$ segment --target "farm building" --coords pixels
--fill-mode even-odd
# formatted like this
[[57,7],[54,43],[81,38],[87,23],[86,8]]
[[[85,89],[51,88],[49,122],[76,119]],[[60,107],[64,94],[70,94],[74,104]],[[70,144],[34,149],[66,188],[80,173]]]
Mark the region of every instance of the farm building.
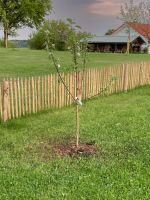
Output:
[[135,53],[139,53],[143,51],[144,49],[148,48],[148,49],[148,53],[150,54],[150,48],[147,47],[150,45],[148,45],[150,40],[150,24],[144,24],[126,23],[128,24],[124,24],[115,30],[111,35],[98,36],[92,37],[94,38],[89,39],[88,44],[89,42],[89,49],[90,51],[105,52],[110,52],[123,53],[127,51],[127,44],[129,40],[131,44],[130,47],[130,52]]

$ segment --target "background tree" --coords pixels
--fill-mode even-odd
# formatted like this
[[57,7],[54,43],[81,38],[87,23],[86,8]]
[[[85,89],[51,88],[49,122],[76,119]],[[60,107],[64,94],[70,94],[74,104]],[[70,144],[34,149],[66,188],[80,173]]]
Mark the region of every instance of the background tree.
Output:
[[7,49],[8,37],[8,36],[14,34],[15,31],[23,26],[27,26],[33,28],[33,27],[37,27],[44,21],[45,15],[49,13],[52,8],[51,4],[51,0],[35,0],[37,1],[29,0],[13,0],[15,1],[9,0],[0,0],[0,21],[2,28],[3,26],[4,34],[4,40],[5,46]]
[[67,50],[67,49],[69,45],[69,41],[70,35],[74,33],[75,31],[78,36],[78,39],[81,40],[86,37],[90,36],[92,34],[85,32],[81,31],[81,29],[76,30],[71,28],[68,22],[65,22],[61,20],[47,20],[39,30],[31,35],[30,42],[29,42],[31,50],[32,49],[44,49],[46,48],[45,37],[45,32],[49,33],[48,34],[49,39],[52,44],[55,44],[55,49],[58,50]]
[[44,30],[41,29],[37,32],[32,33],[32,35],[30,35],[29,44],[30,48],[33,49],[42,50],[40,49],[45,49],[46,45],[45,45]]
[[124,23],[129,22],[141,22],[141,16],[140,11],[141,13],[140,4],[142,3],[136,4],[134,0],[128,0],[130,1],[127,1],[124,3],[125,4],[121,6],[120,13],[120,17],[119,17]]
[[[130,1],[126,1],[122,7],[121,5],[120,14],[120,18],[123,22],[124,23],[133,22],[131,23],[139,22],[141,18],[140,16],[140,12],[141,12],[138,4],[137,6],[134,1],[135,0],[128,0]],[[126,53],[128,54],[130,53],[131,39],[131,32],[130,27],[127,26],[127,30],[126,30],[128,34],[127,49]]]
[[[150,24],[150,1],[148,0],[144,1],[144,0],[138,3],[136,1],[132,0],[125,2],[123,6],[121,6],[120,15],[120,19],[125,23],[131,22],[136,24],[140,23],[141,24]],[[147,25],[142,25],[144,26],[141,26],[142,31],[144,34],[144,35],[148,40],[148,48],[150,53],[150,33],[147,27]],[[127,53],[129,53],[130,47],[130,29],[128,26],[127,30],[128,34],[128,38]]]
[[149,55],[150,53],[150,32],[148,28],[147,29],[147,25],[148,23],[150,26],[150,1],[148,0],[146,1],[142,1],[139,5],[140,11],[141,9],[140,16],[140,20],[141,20],[140,22],[145,24],[147,24],[143,26],[141,27],[142,29],[142,33],[143,31],[144,35],[148,40],[148,46],[147,50]]
[[66,41],[67,41],[70,30],[68,24],[64,22],[61,20],[47,20],[39,30],[31,35],[30,42],[30,47],[33,49],[44,49],[46,48],[45,37],[44,38],[45,32],[48,32],[48,37],[52,44],[55,44],[55,48],[58,50],[65,50],[66,48]]
[[141,10],[140,15],[141,22],[146,24],[150,24],[150,1],[148,0],[146,1],[142,1],[139,5],[139,9]]

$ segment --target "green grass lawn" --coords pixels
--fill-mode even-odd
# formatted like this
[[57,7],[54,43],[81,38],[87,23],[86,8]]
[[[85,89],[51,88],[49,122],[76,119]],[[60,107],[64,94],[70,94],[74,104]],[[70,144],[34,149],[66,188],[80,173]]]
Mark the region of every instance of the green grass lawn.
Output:
[[[149,200],[150,196],[150,125],[149,121],[150,115],[150,86],[146,86],[124,94],[117,94],[107,97],[100,97],[94,100],[85,102],[81,110],[81,141],[84,142],[95,140],[98,148],[98,154],[93,157],[76,159],[66,157],[62,158],[56,157],[52,158],[48,144],[66,141],[74,136],[75,126],[74,117],[75,119],[74,107],[66,108],[59,110],[51,110],[47,112],[11,121],[6,125],[0,125],[0,191],[0,199],[5,200],[31,200],[77,200],[81,199],[86,200]],[[34,53],[34,64],[39,62],[35,59],[40,55],[46,66],[47,62],[45,53],[35,51],[32,55],[32,61]],[[24,50],[19,52],[20,56],[24,57],[24,52],[29,55],[26,62],[29,63],[30,57],[29,51]],[[8,55],[14,59],[17,52],[12,51],[13,56]],[[92,56],[98,57],[98,53]],[[21,59],[20,64],[24,66]],[[103,59],[107,55],[102,55]]]
[[[49,73],[54,73],[55,71],[51,61],[48,60],[48,53],[45,51],[41,51],[25,49],[6,49],[0,48],[0,78],[9,77],[24,76],[28,76],[45,75]],[[120,54],[107,54],[93,53],[89,53],[88,57],[87,66],[88,67],[101,67],[110,66],[122,63],[133,62],[139,62],[149,60],[150,62],[150,55],[142,54],[134,54],[130,55]],[[56,52],[56,56],[60,59],[61,67],[62,65],[61,70],[65,72],[66,72],[72,69],[72,60],[69,52]]]

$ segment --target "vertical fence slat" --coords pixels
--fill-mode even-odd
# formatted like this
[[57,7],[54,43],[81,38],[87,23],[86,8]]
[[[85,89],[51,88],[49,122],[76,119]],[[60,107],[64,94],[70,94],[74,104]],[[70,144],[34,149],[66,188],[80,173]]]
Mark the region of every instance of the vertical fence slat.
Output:
[[48,74],[47,79],[47,91],[48,93],[47,92],[48,104],[48,108],[50,108],[50,76]]
[[35,90],[34,79],[33,76],[31,80],[32,88],[32,112],[35,113]]
[[18,77],[17,81],[17,85],[18,95],[18,103],[19,113],[20,118],[22,114],[21,111],[21,98],[20,85],[20,79]]
[[27,87],[28,89],[27,82],[27,78],[25,78],[24,81],[24,92],[25,98],[24,96],[25,102],[25,113],[28,113],[28,100]]
[[41,107],[43,111],[44,109],[44,77],[42,75],[41,80]]
[[40,80],[41,80],[39,76],[38,78],[38,84],[37,88],[38,86],[37,90],[38,96],[38,101],[37,99],[38,103],[38,111],[41,111],[41,86],[40,88],[41,84]]
[[59,87],[58,89],[59,85],[58,78],[58,74],[56,74],[55,77],[55,104],[57,109],[58,107],[58,101],[59,99],[58,100],[59,92]]
[[37,77],[34,77],[34,83],[35,97],[35,111],[37,114],[38,110],[38,98],[37,85]]
[[3,121],[6,122],[9,118],[9,114],[8,110],[9,104],[8,106],[9,102],[9,82],[8,81],[4,81],[3,84],[3,92],[4,106],[3,117]]
[[128,88],[128,64],[127,64],[125,65],[124,66],[124,85],[123,88],[124,86],[124,91],[127,92]]
[[12,117],[11,107],[11,103],[10,90],[10,80],[6,80],[8,81],[8,119],[11,119]]
[[45,98],[45,109],[47,109],[47,76],[45,76],[44,79],[44,90],[45,96],[44,94]]
[[2,96],[2,84],[0,82],[0,116],[2,121],[3,119],[3,111],[2,102],[3,104],[2,99],[3,99]]
[[32,93],[31,84],[31,79],[29,76],[28,83],[28,99],[29,113],[33,112],[32,111],[32,100],[31,102],[32,98],[31,91]]
[[49,87],[50,91],[49,93],[50,103],[50,108],[54,107],[53,106],[53,102],[52,93],[52,86],[53,88],[52,81],[53,77],[52,74],[49,76],[50,80],[50,89]]
[[21,92],[22,106],[22,114],[25,115],[25,100],[24,87],[24,80],[25,79],[21,78]]
[[15,115],[17,119],[19,115],[18,112],[18,99],[17,86],[17,79],[14,79],[14,87],[15,101]]
[[[66,97],[67,107],[69,105],[70,99],[70,94],[69,96],[68,92],[66,92]],[[70,82],[68,74],[66,74],[66,83],[68,87],[69,91],[70,89],[69,80]]]
[[[62,82],[61,87],[61,107],[62,107],[66,106],[64,104],[64,84]],[[62,73],[62,77],[64,81],[64,73]]]

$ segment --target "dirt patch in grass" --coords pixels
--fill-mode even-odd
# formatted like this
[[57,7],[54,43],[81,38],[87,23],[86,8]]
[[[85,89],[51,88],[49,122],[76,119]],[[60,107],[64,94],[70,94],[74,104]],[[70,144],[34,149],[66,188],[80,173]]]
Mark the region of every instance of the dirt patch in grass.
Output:
[[65,156],[75,157],[86,156],[91,156],[96,154],[97,150],[97,149],[94,145],[88,144],[80,144],[78,147],[74,144],[58,144],[60,145],[55,145],[52,147],[52,151],[54,155]]
[[42,142],[38,144],[33,144],[28,147],[27,150],[28,151],[33,155],[33,154],[37,156],[40,160],[45,162],[57,156],[66,157],[64,156],[74,157],[72,158],[85,157],[92,156],[96,155],[97,151],[97,148],[95,144],[91,143],[80,144],[77,148],[76,144],[74,142],[68,143],[53,143],[50,141],[46,141],[48,142]]

